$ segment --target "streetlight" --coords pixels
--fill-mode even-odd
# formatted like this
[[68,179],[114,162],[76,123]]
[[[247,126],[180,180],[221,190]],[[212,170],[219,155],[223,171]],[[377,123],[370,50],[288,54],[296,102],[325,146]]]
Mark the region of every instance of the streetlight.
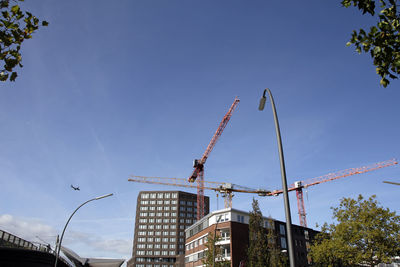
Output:
[[266,101],[266,92],[268,92],[269,97],[271,101],[271,105],[274,118],[276,134],[277,138],[280,163],[282,183],[284,202],[285,211],[286,219],[286,226],[288,243],[289,257],[290,267],[295,267],[295,260],[294,255],[292,234],[291,227],[292,223],[291,221],[291,217],[289,201],[287,184],[285,167],[283,151],[281,138],[279,124],[274,102],[273,97],[269,89],[267,87],[263,93],[262,97],[259,104],[259,110],[261,111],[264,109]]
[[400,185],[400,183],[388,181],[383,181],[383,183],[391,184],[396,185]]
[[113,195],[113,193],[111,193],[106,195],[105,195],[94,198],[87,201],[83,203],[75,209],[76,210],[72,213],[64,227],[61,237],[58,243],[58,246],[56,246],[56,258],[54,267],[57,267],[57,264],[60,251],[61,245],[63,238],[64,234],[68,224],[73,216],[78,210],[80,208],[86,204],[90,202],[95,200],[99,200],[104,198],[109,197]]

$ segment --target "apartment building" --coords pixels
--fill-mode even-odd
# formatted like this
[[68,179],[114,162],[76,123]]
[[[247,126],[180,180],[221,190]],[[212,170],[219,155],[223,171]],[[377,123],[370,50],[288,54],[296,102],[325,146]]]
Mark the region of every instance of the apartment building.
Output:
[[[138,196],[137,201],[134,236],[132,257],[127,264],[128,267],[184,267],[184,254],[185,234],[184,230],[196,222],[197,214],[197,195],[190,193],[179,191],[141,191]],[[204,199],[205,214],[209,214],[209,197],[205,196]]]
[[[246,252],[249,242],[249,214],[250,213],[230,208],[212,212],[185,230],[185,267],[204,266],[202,261],[205,256],[206,244],[209,233],[216,233],[222,238],[216,245],[222,248],[222,258],[230,262],[230,267],[244,266],[246,258]],[[296,263],[296,267],[305,267],[310,265],[311,261],[307,254],[310,247],[311,241],[318,232],[312,229],[296,225],[292,226]],[[287,251],[286,223],[270,218],[264,217],[264,228],[273,229],[277,239],[271,242],[277,242],[277,246],[284,252]]]

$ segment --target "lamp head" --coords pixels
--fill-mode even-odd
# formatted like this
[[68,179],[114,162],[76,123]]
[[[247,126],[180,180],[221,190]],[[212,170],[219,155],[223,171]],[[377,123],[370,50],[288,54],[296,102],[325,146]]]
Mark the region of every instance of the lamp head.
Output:
[[108,197],[113,195],[113,193],[112,193],[98,197],[94,198],[97,200]]
[[264,109],[266,101],[266,88],[263,93],[263,95],[261,99],[260,98],[259,108],[257,108],[261,111]]

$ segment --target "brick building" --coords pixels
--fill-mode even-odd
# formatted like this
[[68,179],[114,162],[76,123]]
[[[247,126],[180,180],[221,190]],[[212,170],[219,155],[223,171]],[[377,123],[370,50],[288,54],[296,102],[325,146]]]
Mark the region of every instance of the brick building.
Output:
[[[185,230],[185,267],[203,266],[202,260],[205,255],[205,246],[208,234],[216,232],[221,236],[221,240],[215,244],[222,248],[223,258],[231,262],[230,267],[238,267],[242,261],[244,262],[246,258],[246,252],[249,242],[249,213],[234,209],[222,209],[224,210],[215,211],[206,216]],[[309,228],[294,225],[292,226],[296,263],[296,267],[302,267],[309,266],[310,261],[307,255],[311,241],[318,232]],[[270,218],[264,217],[264,227],[273,229],[275,233],[278,247],[283,251],[287,250],[286,231],[286,223]]]
[[[184,266],[184,251],[185,237],[184,230],[196,222],[197,212],[197,195],[190,193],[179,191],[141,191],[138,196],[137,201],[133,249],[132,257],[127,264],[128,267],[170,267],[175,266],[179,267]],[[205,214],[209,214],[209,198],[205,196],[205,205],[204,203]]]

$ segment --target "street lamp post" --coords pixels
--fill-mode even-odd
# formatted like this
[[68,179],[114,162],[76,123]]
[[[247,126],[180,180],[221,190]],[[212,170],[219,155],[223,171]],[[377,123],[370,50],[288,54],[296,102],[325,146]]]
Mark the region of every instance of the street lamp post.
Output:
[[266,88],[263,93],[262,97],[260,100],[259,109],[261,112],[264,108],[266,100],[266,93],[267,91],[271,101],[271,105],[274,118],[278,147],[280,162],[281,173],[284,203],[286,219],[286,229],[287,233],[288,253],[289,257],[290,267],[295,267],[295,262],[292,236],[291,225],[292,225],[288,193],[286,174],[282,144],[278,119],[272,94],[268,88]]
[[99,200],[113,195],[112,193],[105,195],[91,199],[83,203],[75,209],[75,210],[71,215],[65,225],[60,239],[58,243],[58,246],[56,246],[56,258],[54,267],[57,267],[57,264],[59,256],[61,245],[63,238],[64,234],[68,224],[73,216],[78,210],[79,209],[86,204],[90,202],[95,200]]

